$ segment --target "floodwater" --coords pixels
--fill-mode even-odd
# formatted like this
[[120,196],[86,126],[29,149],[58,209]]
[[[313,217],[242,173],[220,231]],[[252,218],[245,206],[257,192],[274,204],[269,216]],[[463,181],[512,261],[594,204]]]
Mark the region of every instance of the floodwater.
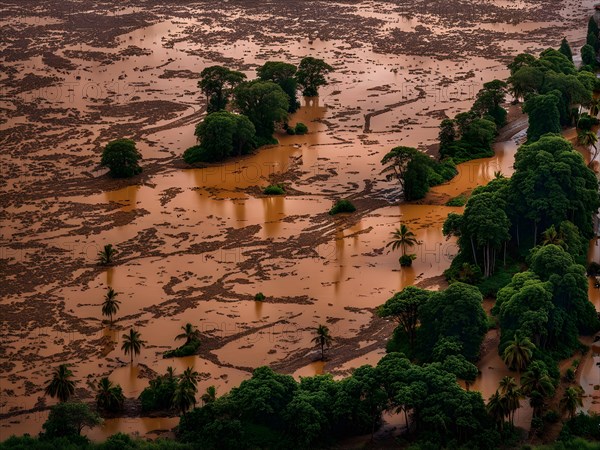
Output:
[[[496,144],[496,156],[460,165],[458,176],[446,185],[436,187],[422,204],[398,204],[397,186],[382,179],[380,160],[394,145],[426,146],[435,143],[440,119],[468,109],[483,82],[508,76],[502,56],[559,44],[543,27],[561,22],[567,28],[586,21],[584,12],[572,18],[549,18],[547,22],[509,20],[505,10],[531,9],[531,5],[496,2],[498,21],[486,21],[485,33],[510,33],[506,48],[473,46],[466,56],[452,55],[451,59],[412,55],[410,49],[387,48],[384,41],[362,42],[343,21],[321,36],[282,13],[290,31],[287,35],[272,29],[247,37],[243,12],[229,5],[222,16],[211,17],[183,6],[158,14],[159,6],[123,11],[110,17],[120,24],[111,35],[98,36],[52,15],[42,7],[37,16],[21,9],[22,20],[0,24],[7,32],[15,29],[57,48],[55,61],[33,43],[26,50],[14,51],[23,42],[11,38],[5,45],[14,73],[0,77],[5,100],[2,130],[4,180],[2,235],[2,260],[8,283],[1,304],[3,345],[0,402],[0,436],[39,432],[48,410],[30,411],[55,403],[42,394],[52,368],[65,361],[73,366],[81,399],[91,402],[95,380],[105,375],[121,385],[127,397],[136,397],[154,376],[173,366],[178,374],[190,366],[201,374],[200,391],[215,384],[219,396],[249,377],[253,368],[266,364],[297,377],[329,372],[340,378],[365,363],[377,364],[392,326],[376,318],[373,309],[406,285],[419,284],[435,290],[445,286],[440,276],[458,250],[454,241],[445,239],[440,229],[448,213],[462,211],[442,204],[491,180],[498,171],[510,177],[517,143],[513,140]],[[225,64],[254,77],[256,65],[275,59],[297,62],[305,55],[318,55],[337,68],[318,99],[307,99],[289,122],[309,125],[307,136],[276,135],[280,143],[245,157],[202,169],[184,168],[179,156],[194,143],[193,128],[203,115],[203,99],[196,86],[198,73],[210,64]],[[144,158],[145,174],[130,186],[107,178],[97,168],[101,147],[116,137],[135,137]],[[360,36],[399,31],[410,33],[432,18],[418,15],[406,20],[403,11],[383,14],[379,2],[364,2],[363,7],[327,4],[340,20],[378,31]],[[177,424],[177,418],[125,418],[107,420],[103,426],[86,433],[95,440],[122,431],[153,437]],[[385,248],[390,233],[405,222],[422,243],[412,250],[417,256],[412,268],[400,269],[398,256]],[[178,345],[174,339],[187,321],[201,329],[203,344],[198,356],[163,360],[161,353]],[[479,363],[483,374],[474,386],[488,399],[506,369],[494,351]],[[131,327],[138,329],[147,344],[132,366],[120,349],[122,335]],[[311,343],[313,327],[327,323],[336,341],[324,363]],[[112,328],[102,321],[99,305],[108,286],[115,288],[122,303]],[[327,213],[336,198],[351,196],[359,211],[349,217],[331,217]],[[110,242],[119,252],[113,268],[95,266],[96,252]],[[261,189],[279,179],[288,184],[289,195],[265,198]],[[478,24],[462,20],[455,30],[475,30]],[[527,426],[527,408],[519,412],[519,425]],[[259,11],[250,19],[262,19],[273,11]],[[253,301],[257,291],[266,294],[265,302]],[[431,11],[437,21],[445,12]],[[583,38],[583,26],[574,39]],[[477,38],[465,31],[465,40]]]

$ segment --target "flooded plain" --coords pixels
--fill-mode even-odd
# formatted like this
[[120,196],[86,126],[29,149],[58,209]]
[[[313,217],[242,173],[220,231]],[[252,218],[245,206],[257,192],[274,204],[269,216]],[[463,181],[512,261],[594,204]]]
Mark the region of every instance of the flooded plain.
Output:
[[[434,155],[439,121],[469,108],[482,83],[507,76],[506,62],[517,53],[557,46],[565,34],[579,48],[593,1],[485,2],[485,12],[458,1],[426,3],[416,0],[400,7],[390,2],[318,2],[318,8],[283,2],[221,2],[202,8],[149,1],[114,10],[104,2],[83,2],[90,7],[55,6],[53,1],[8,3],[2,21],[0,131],[2,178],[2,283],[1,320],[0,437],[40,431],[53,399],[43,397],[43,385],[56,365],[69,362],[78,381],[77,398],[91,402],[95,380],[105,375],[122,386],[126,397],[137,397],[152,377],[173,366],[178,374],[190,366],[201,374],[200,391],[213,384],[220,395],[250,376],[252,369],[264,364],[297,377],[329,372],[340,378],[364,363],[376,364],[395,325],[377,318],[373,310],[397,291],[412,283],[434,290],[445,286],[442,274],[457,251],[454,240],[446,240],[440,231],[447,214],[462,208],[442,206],[449,200],[491,180],[497,170],[509,177],[523,126],[495,146],[496,156],[460,165],[457,178],[434,189],[420,204],[400,204],[398,187],[381,176],[381,157],[395,145],[415,146]],[[200,70],[216,63],[254,75],[256,67],[271,59],[296,63],[307,54],[323,58],[337,69],[318,98],[306,99],[290,121],[307,123],[310,132],[304,136],[276,135],[280,143],[239,159],[201,169],[189,169],[180,158],[184,150],[195,143],[193,131],[205,112],[204,99],[196,87]],[[134,138],[143,155],[144,174],[131,180],[111,180],[98,167],[102,145],[121,136]],[[177,417],[127,417],[109,420],[88,435],[97,440],[122,430],[148,437],[168,434]],[[405,222],[421,240],[413,267],[400,270],[398,255],[385,249],[390,233]],[[186,358],[162,359],[163,352],[178,345],[174,338],[188,321],[203,333],[200,354]],[[492,349],[480,361],[481,378],[472,386],[488,398],[507,369]],[[120,349],[122,333],[134,326],[148,343],[132,366]],[[100,304],[108,285],[116,289],[122,304],[112,329],[102,322]],[[335,341],[324,364],[310,342],[316,325],[328,324]],[[330,217],[327,212],[337,198],[351,198],[359,211],[346,217]],[[98,268],[95,254],[107,243],[118,249],[115,267]],[[288,184],[287,196],[263,197],[262,189],[274,181]],[[527,426],[529,410],[519,411],[518,424]],[[253,300],[259,291],[267,297],[262,303]],[[512,119],[523,121],[516,109]]]

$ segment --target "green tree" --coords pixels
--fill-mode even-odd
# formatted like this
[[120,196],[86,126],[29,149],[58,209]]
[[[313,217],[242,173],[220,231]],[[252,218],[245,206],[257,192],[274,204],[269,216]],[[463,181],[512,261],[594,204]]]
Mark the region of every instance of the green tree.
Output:
[[512,377],[506,376],[501,379],[499,386],[499,390],[501,394],[504,399],[506,406],[507,415],[511,423],[514,424],[514,415],[516,411],[520,408],[520,401],[522,394],[518,386],[516,380]]
[[53,438],[71,436],[79,436],[84,428],[93,428],[101,423],[102,421],[99,415],[91,410],[87,404],[76,402],[64,402],[51,407],[48,418],[43,425],[44,433],[44,437]]
[[62,364],[53,370],[52,378],[45,388],[45,395],[49,395],[51,397],[57,397],[60,402],[67,402],[70,397],[74,395],[76,382],[72,379],[74,375],[67,364]]
[[314,344],[320,347],[321,351],[321,359],[324,360],[325,358],[325,348],[331,346],[333,339],[331,335],[327,326],[323,325],[319,325],[315,330],[315,335],[312,340]]
[[143,346],[147,343],[141,339],[140,333],[132,328],[130,328],[129,334],[123,334],[122,336],[123,342],[121,348],[124,351],[125,355],[130,354],[131,358],[131,363],[133,363],[133,359],[134,355],[139,355]]
[[116,298],[118,294],[112,287],[108,287],[108,289],[105,295],[104,300],[102,304],[102,315],[108,317],[112,326],[113,323],[113,316],[117,313],[119,309],[120,301]]
[[508,344],[505,348],[503,354],[503,360],[508,367],[520,373],[522,370],[526,369],[532,359],[535,346],[528,337],[521,337],[515,334],[513,340],[508,342]]
[[320,59],[312,57],[304,57],[301,61],[296,74],[296,78],[299,86],[303,89],[303,95],[309,97],[317,96],[319,87],[329,84],[327,83],[326,75],[335,69]]
[[502,430],[504,422],[505,417],[508,415],[508,411],[506,398],[503,397],[498,390],[489,398],[486,408],[488,413],[496,424],[499,429]]
[[543,85],[544,79],[544,73],[539,67],[523,66],[509,77],[508,81],[511,91],[517,102],[522,98],[526,98],[532,94],[539,93]]
[[496,253],[510,238],[509,231],[511,224],[504,209],[506,206],[502,200],[490,192],[483,192],[471,196],[467,203],[463,217],[463,228],[462,235],[470,241],[474,262],[479,265],[477,255],[480,248],[482,256],[481,265],[485,277],[489,277],[495,272]]
[[112,264],[113,259],[117,252],[115,248],[110,244],[106,244],[103,248],[98,254],[98,264],[105,266]]
[[571,61],[573,61],[573,56],[571,48],[565,36],[562,41],[560,46],[559,51],[564,55]]
[[566,244],[564,240],[564,237],[560,231],[561,230],[557,231],[554,225],[551,225],[547,230],[542,233],[542,245],[555,245],[565,248]]
[[257,138],[260,138],[260,144],[273,142],[273,135],[276,123],[285,122],[287,119],[289,104],[289,99],[286,93],[276,83],[269,81],[254,80],[240,84],[234,91],[234,101],[237,109],[244,115],[248,117],[255,127]]
[[234,71],[221,66],[215,65],[204,69],[201,73],[201,78],[198,85],[201,90],[207,98],[207,112],[208,114],[224,110],[228,103],[232,91],[235,87],[246,79],[246,75],[240,72]]
[[205,392],[201,397],[202,402],[206,405],[206,404],[215,402],[217,397],[217,393],[216,388],[213,384],[207,388]]
[[102,377],[99,381],[97,385],[96,403],[98,408],[110,411],[117,411],[123,408],[123,404],[125,399],[120,385],[115,385],[106,377]]
[[516,56],[510,64],[508,64],[508,67],[512,76],[519,70],[523,67],[531,66],[536,63],[536,58],[532,55],[527,53],[523,53]]
[[189,409],[195,406],[196,402],[194,386],[182,380],[177,384],[174,394],[173,399],[173,403],[178,410],[179,410],[181,414],[185,414]]
[[560,112],[558,108],[559,100],[555,95],[550,94],[546,95],[535,95],[529,98],[525,103],[522,110],[529,115],[529,125],[527,133],[528,142],[535,142],[543,135],[547,133],[561,133],[560,116]]
[[200,340],[200,334],[199,330],[190,323],[186,323],[186,324],[180,328],[183,332],[176,336],[175,340],[185,339],[186,341],[184,345],[187,345],[194,341]]
[[447,150],[450,145],[457,139],[457,135],[455,127],[455,121],[450,119],[443,119],[440,125],[440,130],[438,135],[440,146],[440,150]]
[[469,361],[474,361],[479,354],[481,343],[487,330],[487,317],[482,307],[482,296],[477,287],[458,282],[454,282],[446,290],[432,293],[430,299],[420,307],[420,326],[417,333],[417,340],[423,360],[430,360],[437,342],[442,338],[454,338],[462,347],[462,353]]
[[593,148],[593,152],[590,153],[590,161],[588,167],[592,165],[598,155],[598,146],[597,148],[598,139],[597,134],[591,130],[581,131],[578,134],[578,143],[587,149],[591,147]]
[[289,97],[289,112],[293,113],[299,108],[300,104],[297,98],[297,82],[295,75],[297,71],[297,67],[295,65],[278,61],[269,61],[257,69],[257,74],[260,79],[264,81],[272,81],[278,84]]
[[484,83],[483,88],[478,92],[477,97],[472,107],[472,111],[476,112],[480,117],[489,116],[493,118],[497,128],[502,128],[506,123],[508,112],[501,106],[505,101],[507,89],[507,83],[500,80],[494,80],[490,82]]
[[587,44],[581,48],[581,56],[583,64],[595,67],[597,63],[596,58],[596,53],[595,49],[591,45]]
[[197,125],[195,133],[199,141],[199,145],[189,148],[184,154],[184,158],[187,163],[192,164],[196,162],[214,162],[223,160],[234,155],[240,156],[242,153],[246,153],[254,147],[255,131],[253,123],[245,116],[224,111],[219,111],[207,115],[204,120]]
[[560,401],[560,406],[562,411],[567,413],[571,419],[574,417],[578,407],[583,407],[583,390],[580,385],[576,387],[572,386],[565,390],[564,396]]
[[418,158],[421,153],[416,148],[399,146],[394,148],[384,156],[381,162],[384,168],[380,174],[385,174],[388,181],[394,179],[396,179],[400,185],[403,193],[406,199],[407,182],[406,184],[406,176],[409,164],[414,159]]
[[530,397],[530,403],[534,410],[534,416],[538,417],[544,405],[544,400],[554,395],[555,388],[546,366],[542,361],[534,361],[529,366],[527,370],[521,375],[521,390],[523,394]]
[[127,178],[139,174],[142,170],[138,163],[142,157],[140,152],[137,149],[134,141],[127,139],[120,139],[108,143],[103,151],[101,162],[101,166],[108,167],[110,176],[117,178]]
[[535,142],[521,146],[515,158],[515,171],[510,182],[510,208],[518,219],[517,226],[523,219],[532,226],[534,246],[537,241],[538,229],[546,230],[551,224],[559,224],[566,219],[572,221],[586,238],[593,236],[592,215],[598,207],[598,183],[595,176],[586,165],[580,153],[574,150],[572,144],[560,136],[547,135]]
[[391,247],[392,251],[396,251],[399,247],[402,251],[402,256],[406,255],[407,249],[411,248],[420,243],[416,238],[416,236],[405,224],[401,224],[401,226],[390,234],[392,235],[392,240],[386,244],[386,247]]
[[429,300],[432,292],[413,286],[408,286],[396,294],[377,309],[379,317],[390,317],[399,324],[408,337],[412,349],[416,336],[416,332],[419,322],[419,308]]

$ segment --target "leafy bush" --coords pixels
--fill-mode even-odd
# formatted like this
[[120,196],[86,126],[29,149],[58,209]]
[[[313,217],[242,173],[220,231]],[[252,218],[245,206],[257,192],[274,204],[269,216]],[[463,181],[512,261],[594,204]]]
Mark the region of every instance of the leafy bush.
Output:
[[270,185],[264,189],[263,194],[268,195],[285,195],[286,191],[283,185]]
[[182,357],[190,356],[196,354],[198,349],[200,346],[200,340],[194,338],[190,343],[182,345],[176,349],[167,351],[163,354],[163,358]]
[[407,255],[403,255],[399,258],[399,262],[402,267],[408,267],[412,266],[412,262],[416,259],[416,255],[414,254],[405,254]]
[[201,162],[209,162],[211,159],[208,151],[200,145],[196,145],[185,150],[183,157],[184,161],[188,164],[193,164]]
[[338,200],[329,212],[330,215],[334,215],[340,213],[351,213],[356,211],[356,208],[350,201],[346,200]]
[[468,198],[464,195],[460,195],[458,196],[453,198],[446,202],[446,206],[456,207],[460,207],[465,205]]
[[260,292],[256,294],[254,298],[256,302],[257,301],[263,301],[267,298],[266,297],[262,292]]
[[300,123],[297,123],[294,130],[296,135],[303,135],[307,133],[308,132],[308,128],[304,123],[298,122]]

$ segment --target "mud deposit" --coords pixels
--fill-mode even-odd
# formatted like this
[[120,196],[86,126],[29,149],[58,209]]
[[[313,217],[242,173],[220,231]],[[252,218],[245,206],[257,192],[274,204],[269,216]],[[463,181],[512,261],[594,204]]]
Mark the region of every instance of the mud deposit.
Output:
[[[202,374],[201,391],[213,383],[222,395],[262,364],[298,376],[325,371],[341,376],[364,363],[376,363],[394,326],[373,316],[375,308],[408,283],[438,289],[456,247],[442,236],[441,225],[451,208],[439,205],[491,179],[497,169],[510,176],[516,144],[511,138],[520,127],[498,144],[496,157],[464,164],[456,180],[435,189],[422,204],[399,204],[397,187],[381,179],[379,160],[397,144],[432,149],[440,119],[468,109],[482,83],[507,76],[506,61],[517,53],[557,46],[565,34],[578,49],[593,1],[487,1],[476,6],[463,0],[390,2],[350,1],[121,2],[79,1],[4,1],[0,21],[0,132],[2,251],[0,379],[0,440],[13,433],[38,433],[53,400],[43,397],[43,386],[54,366],[69,362],[79,382],[76,397],[90,402],[95,381],[104,375],[121,384],[127,397],[136,398],[151,377],[172,365],[179,373],[190,365]],[[245,158],[202,169],[186,169],[180,154],[194,143],[193,129],[204,113],[204,99],[196,87],[199,71],[216,63],[246,72],[253,79],[256,67],[271,59],[298,63],[306,54],[323,58],[337,69],[319,98],[307,100],[291,121],[307,123],[310,131],[306,136],[278,135],[279,144]],[[103,144],[121,136],[135,139],[143,154],[144,173],[132,180],[114,181],[97,168]],[[89,435],[97,440],[123,430],[153,437],[176,425],[177,418],[113,418]],[[421,241],[413,268],[400,270],[398,256],[384,248],[391,231],[406,222]],[[199,356],[167,360],[161,356],[187,321],[203,332]],[[311,327],[326,322],[336,340],[323,366],[311,344]],[[120,349],[122,333],[134,325],[148,344],[132,367]],[[117,289],[122,305],[112,330],[102,322],[100,306],[107,285]],[[350,197],[359,209],[351,216],[333,218],[326,213],[338,197]],[[97,251],[109,242],[119,250],[115,266],[106,270],[95,264]],[[259,194],[272,180],[290,184],[289,195],[269,199]],[[494,382],[478,383],[487,398]],[[264,292],[267,301],[254,302],[256,292]],[[496,359],[485,360],[484,376]]]

